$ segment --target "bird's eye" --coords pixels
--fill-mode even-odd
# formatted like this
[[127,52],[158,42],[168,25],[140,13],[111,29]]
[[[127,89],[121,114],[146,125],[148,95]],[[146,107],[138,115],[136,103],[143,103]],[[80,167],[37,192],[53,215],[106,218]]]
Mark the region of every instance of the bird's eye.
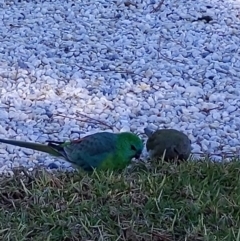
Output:
[[131,145],[131,150],[136,151],[136,149],[134,145]]

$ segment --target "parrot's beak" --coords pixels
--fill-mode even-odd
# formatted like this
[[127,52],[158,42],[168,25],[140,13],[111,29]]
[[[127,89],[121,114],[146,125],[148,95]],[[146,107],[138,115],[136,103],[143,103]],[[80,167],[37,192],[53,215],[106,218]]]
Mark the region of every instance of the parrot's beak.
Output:
[[143,152],[139,151],[135,154],[134,158],[139,159],[141,155],[141,153]]

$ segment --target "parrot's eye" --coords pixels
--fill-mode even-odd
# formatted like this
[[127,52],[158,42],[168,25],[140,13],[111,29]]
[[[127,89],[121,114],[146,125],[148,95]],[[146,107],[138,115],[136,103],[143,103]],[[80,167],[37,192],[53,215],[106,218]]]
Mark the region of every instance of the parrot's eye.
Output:
[[136,151],[136,149],[134,145],[131,145],[131,150]]

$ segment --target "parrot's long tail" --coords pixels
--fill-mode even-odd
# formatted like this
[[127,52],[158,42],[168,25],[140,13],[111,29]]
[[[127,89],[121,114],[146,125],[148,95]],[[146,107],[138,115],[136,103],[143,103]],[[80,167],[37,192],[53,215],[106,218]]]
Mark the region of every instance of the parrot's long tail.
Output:
[[[36,143],[28,142],[13,140],[0,139],[0,142],[12,145],[26,148],[43,152],[50,154],[54,156],[62,156],[62,154],[60,152],[49,145],[41,144]],[[60,149],[60,146],[59,147]]]

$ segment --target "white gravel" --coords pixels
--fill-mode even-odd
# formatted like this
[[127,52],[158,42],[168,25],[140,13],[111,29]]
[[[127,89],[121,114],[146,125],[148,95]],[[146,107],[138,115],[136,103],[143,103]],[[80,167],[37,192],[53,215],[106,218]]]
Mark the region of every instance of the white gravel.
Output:
[[[165,0],[159,10],[152,11],[159,6],[160,0],[136,0],[112,1],[108,0],[68,1],[64,0],[46,1],[0,0],[0,137],[4,138],[43,142],[48,139],[64,140],[77,137],[80,130],[84,135],[108,129],[104,126],[57,116],[59,114],[82,119],[78,112],[108,123],[115,127],[113,131],[131,130],[137,132],[143,132],[143,128],[147,126],[154,128],[173,128],[184,131],[192,140],[193,152],[216,154],[214,158],[221,160],[223,154],[239,155],[240,149],[240,46],[240,2],[231,0],[214,1],[186,0]],[[30,168],[39,163],[47,166],[55,160],[50,156],[37,152],[0,143],[0,173],[9,171],[12,167],[22,165]],[[196,20],[205,16],[210,16],[213,21]],[[56,160],[57,166],[61,165],[61,160]],[[70,166],[64,162],[63,166]]]

